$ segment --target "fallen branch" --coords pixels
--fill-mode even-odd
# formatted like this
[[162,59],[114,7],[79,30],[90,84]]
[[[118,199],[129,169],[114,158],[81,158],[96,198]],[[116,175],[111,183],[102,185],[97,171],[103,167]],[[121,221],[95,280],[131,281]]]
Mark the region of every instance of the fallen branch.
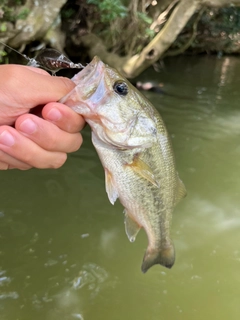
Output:
[[121,67],[126,63],[127,59],[126,57],[121,57],[117,54],[109,52],[108,51],[103,41],[98,37],[94,34],[90,33],[81,37],[79,41],[77,38],[73,37],[73,41],[75,45],[83,44],[88,50],[88,53],[91,59],[95,56],[98,56],[103,62],[108,64],[113,67],[114,67],[120,71],[121,71]]
[[122,72],[128,77],[134,77],[140,74],[144,70],[158,60],[161,56],[171,45],[175,41],[177,37],[191,17],[199,7],[201,0],[181,0],[175,8],[171,16],[168,21],[164,27],[148,45],[143,49],[141,53],[130,58],[123,67]]
[[186,51],[191,45],[195,39],[197,35],[197,29],[198,23],[205,9],[206,8],[202,8],[199,12],[195,21],[193,25],[193,30],[192,35],[188,41],[182,46],[178,49],[169,51],[169,50],[164,54],[163,54],[162,58],[164,58],[168,56],[175,56],[180,54]]
[[[160,14],[156,20],[151,24],[150,29],[152,30],[156,30],[158,28],[159,30],[159,26],[164,23],[167,19],[167,16],[170,11],[175,5],[175,4],[180,1],[178,0],[174,0],[174,1],[170,3],[166,10]],[[159,31],[158,29],[157,31]]]

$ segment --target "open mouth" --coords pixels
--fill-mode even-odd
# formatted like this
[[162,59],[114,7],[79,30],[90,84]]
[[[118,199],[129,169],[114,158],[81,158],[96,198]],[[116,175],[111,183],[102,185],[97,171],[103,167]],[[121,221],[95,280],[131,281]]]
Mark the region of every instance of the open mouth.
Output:
[[86,115],[94,111],[95,112],[96,106],[104,95],[104,86],[101,80],[104,77],[105,67],[104,63],[96,56],[84,69],[75,75],[71,80],[77,85],[73,90],[58,102],[64,103],[77,112],[83,115]]
[[96,85],[99,81],[100,78],[103,73],[104,64],[103,63],[96,55],[91,62],[81,71],[75,75],[72,79],[73,82],[77,85],[86,85],[86,84],[90,85],[90,86],[94,84]]

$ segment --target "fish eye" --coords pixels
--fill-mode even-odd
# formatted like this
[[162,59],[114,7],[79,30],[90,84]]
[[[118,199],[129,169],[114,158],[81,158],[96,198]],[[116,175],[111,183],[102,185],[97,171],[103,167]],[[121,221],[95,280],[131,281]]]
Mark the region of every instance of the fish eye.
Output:
[[123,81],[119,80],[115,82],[113,86],[114,91],[120,95],[124,95],[123,96],[127,95],[128,91],[128,85]]

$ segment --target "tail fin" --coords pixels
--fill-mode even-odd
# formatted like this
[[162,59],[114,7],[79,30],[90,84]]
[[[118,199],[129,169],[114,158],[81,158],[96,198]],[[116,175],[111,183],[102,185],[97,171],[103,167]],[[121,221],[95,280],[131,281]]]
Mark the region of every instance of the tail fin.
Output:
[[175,252],[174,247],[172,244],[166,248],[160,248],[159,250],[155,249],[152,249],[148,248],[143,259],[143,261],[141,269],[143,273],[147,272],[149,268],[156,264],[159,264],[166,267],[170,269],[173,265],[175,261]]

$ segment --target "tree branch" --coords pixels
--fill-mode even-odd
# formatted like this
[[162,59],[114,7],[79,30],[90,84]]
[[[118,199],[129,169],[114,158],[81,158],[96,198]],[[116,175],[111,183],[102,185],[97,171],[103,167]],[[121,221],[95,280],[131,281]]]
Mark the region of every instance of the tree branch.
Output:
[[135,55],[129,59],[123,67],[123,73],[128,77],[135,77],[148,67],[158,60],[161,56],[171,45],[175,40],[186,24],[191,17],[199,6],[201,0],[182,0],[175,8],[171,16],[165,26],[147,46],[143,50],[139,55]]
[[77,38],[73,38],[73,42],[78,46],[81,42],[87,49],[88,47],[88,53],[91,58],[95,57],[93,56],[98,56],[103,62],[113,66],[120,71],[123,64],[126,62],[127,58],[125,57],[121,57],[118,55],[114,53],[108,52],[108,51],[103,41],[93,33],[91,33],[81,37],[79,41]]
[[190,47],[197,35],[197,29],[198,23],[205,9],[204,6],[199,12],[195,21],[193,25],[193,29],[192,36],[190,38],[182,47],[175,50],[167,51],[166,54],[163,55],[162,58],[164,57],[164,58],[168,56],[173,56],[178,55],[184,52]]
[[59,13],[61,8],[66,1],[67,0],[42,0],[41,5],[29,0],[27,0],[23,7],[25,10],[29,10],[29,13],[26,19],[20,19],[15,22],[15,28],[11,32],[11,38],[9,38],[8,44],[13,47],[18,47],[25,44],[37,39],[42,39],[50,28],[53,26],[55,28],[54,22],[55,22]]

